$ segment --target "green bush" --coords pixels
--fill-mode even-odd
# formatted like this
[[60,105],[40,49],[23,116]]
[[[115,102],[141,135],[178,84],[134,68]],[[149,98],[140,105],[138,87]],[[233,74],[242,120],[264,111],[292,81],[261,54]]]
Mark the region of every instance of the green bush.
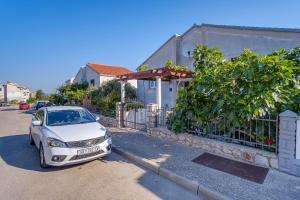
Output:
[[[115,110],[116,106],[116,103],[121,101],[121,85],[119,81],[115,80],[111,80],[102,84],[97,90],[91,91],[90,96],[91,94],[92,100],[92,104],[97,107],[103,109],[108,109]],[[128,83],[125,84],[125,88],[126,98],[129,99],[135,99],[136,97],[136,89],[133,87]]]
[[194,61],[195,73],[188,86],[180,89],[172,117],[169,121],[171,126],[175,131],[180,132],[187,130],[192,123],[196,121],[207,124],[223,115],[234,124],[243,124],[253,118],[263,117],[289,109],[299,113],[300,97],[299,87],[300,65],[300,46],[288,51],[282,49],[265,56],[260,56],[246,48],[241,55],[231,60],[226,60],[220,50],[216,48],[209,48],[203,45],[198,45],[193,53]]
[[88,84],[89,83],[84,82],[84,83],[68,85],[64,85],[60,87],[57,89],[57,93],[53,94],[51,94],[48,96],[48,100],[55,104],[59,105],[70,104],[73,102],[76,104],[81,104],[84,97],[89,93]]
[[36,100],[36,98],[31,97],[27,100],[27,104],[28,102],[30,104],[35,102]]

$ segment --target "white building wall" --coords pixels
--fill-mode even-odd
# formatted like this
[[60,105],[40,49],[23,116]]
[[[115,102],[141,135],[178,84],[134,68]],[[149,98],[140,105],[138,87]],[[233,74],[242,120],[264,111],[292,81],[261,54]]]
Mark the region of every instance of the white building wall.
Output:
[[0,85],[0,101],[4,100],[4,89],[3,85]]
[[217,46],[221,49],[226,58],[230,58],[235,57],[240,55],[245,48],[247,48],[261,55],[269,54],[270,53],[281,48],[290,49],[300,44],[300,33],[284,32],[259,31],[249,30],[245,30],[225,29],[209,27],[203,27],[203,31],[206,37],[205,44],[209,47],[213,47]]
[[[264,55],[281,48],[290,49],[300,44],[300,32],[295,32],[246,29],[223,28],[210,26],[201,26],[195,25],[181,36],[173,37],[168,41],[148,59],[142,64],[147,64],[150,68],[163,67],[168,59],[172,59],[177,65],[188,66],[190,70],[194,70],[192,54],[197,44],[205,44],[209,47],[219,47],[227,59],[238,56],[242,53],[243,49],[247,48],[262,55]],[[172,81],[170,84],[162,83],[162,106],[168,105],[172,107],[175,105],[178,81]],[[155,89],[150,89],[148,81],[139,80],[138,83],[138,87],[137,94],[138,98],[146,103],[155,103],[156,99],[155,94]],[[172,91],[168,90],[171,86]]]
[[[161,46],[159,50],[143,63],[144,64],[148,65],[149,69],[154,68],[165,67],[166,62],[170,59],[174,62],[176,62],[176,57],[177,45],[178,35],[173,35],[167,42]],[[137,96],[138,100],[143,101],[146,103],[155,103],[156,101],[156,92],[155,94],[156,89],[154,88],[149,88],[149,82],[147,79],[146,81],[142,80],[138,80],[137,83]],[[162,106],[167,105],[174,104],[174,101],[172,95],[169,90],[169,82],[164,81],[163,83],[162,81]]]
[[25,101],[29,99],[30,95],[30,90],[28,88],[19,86],[17,84],[13,83],[8,83],[3,85],[4,97],[4,101],[8,102],[13,101]]
[[86,80],[89,84],[90,87],[91,85],[91,80],[93,80],[93,78],[95,82],[95,86],[97,89],[100,85],[101,84],[100,79],[100,75],[92,69],[89,67],[85,67],[86,76]]
[[106,82],[110,80],[116,79],[115,78],[115,76],[104,75],[100,75],[100,85],[101,85]]
[[73,83],[76,84],[78,84],[86,81],[86,77],[84,76],[85,72],[84,74],[85,68],[84,66],[84,68],[80,68],[74,79]]

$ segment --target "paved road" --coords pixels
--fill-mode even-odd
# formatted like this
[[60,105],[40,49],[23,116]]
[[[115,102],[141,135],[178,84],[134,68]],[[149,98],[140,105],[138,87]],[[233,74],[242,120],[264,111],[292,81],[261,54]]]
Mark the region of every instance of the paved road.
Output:
[[171,182],[143,168],[138,166],[114,153],[106,160],[97,160],[87,163],[70,167],[54,168],[43,170],[39,167],[38,154],[36,148],[28,144],[28,127],[32,115],[12,108],[0,108],[0,199],[4,199],[8,200],[13,199],[86,199],[179,199],[199,199],[195,195]]

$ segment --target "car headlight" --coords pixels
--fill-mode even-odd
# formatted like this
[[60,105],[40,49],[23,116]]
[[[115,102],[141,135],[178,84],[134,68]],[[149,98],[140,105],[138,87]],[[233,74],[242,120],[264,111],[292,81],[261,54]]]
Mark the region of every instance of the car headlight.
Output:
[[108,130],[105,131],[105,136],[104,137],[105,139],[109,139],[111,137]]
[[65,148],[67,147],[66,143],[63,142],[57,139],[52,138],[48,137],[46,141],[49,147],[58,147]]

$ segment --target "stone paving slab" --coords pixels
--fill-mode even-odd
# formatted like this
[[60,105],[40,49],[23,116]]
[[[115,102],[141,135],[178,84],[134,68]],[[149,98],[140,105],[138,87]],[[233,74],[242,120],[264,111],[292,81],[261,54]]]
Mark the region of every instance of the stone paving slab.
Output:
[[137,155],[153,161],[157,163],[161,166],[174,172],[179,175],[202,184],[211,189],[219,192],[234,199],[262,199],[266,200],[277,199],[300,199],[300,178],[283,173],[276,170],[270,170],[263,184],[259,184],[216,170],[194,163],[191,160],[200,155],[205,151],[201,149],[179,144],[169,141],[156,138],[149,136],[144,133],[128,129],[121,129],[111,128],[114,145],[119,146],[124,149]]

